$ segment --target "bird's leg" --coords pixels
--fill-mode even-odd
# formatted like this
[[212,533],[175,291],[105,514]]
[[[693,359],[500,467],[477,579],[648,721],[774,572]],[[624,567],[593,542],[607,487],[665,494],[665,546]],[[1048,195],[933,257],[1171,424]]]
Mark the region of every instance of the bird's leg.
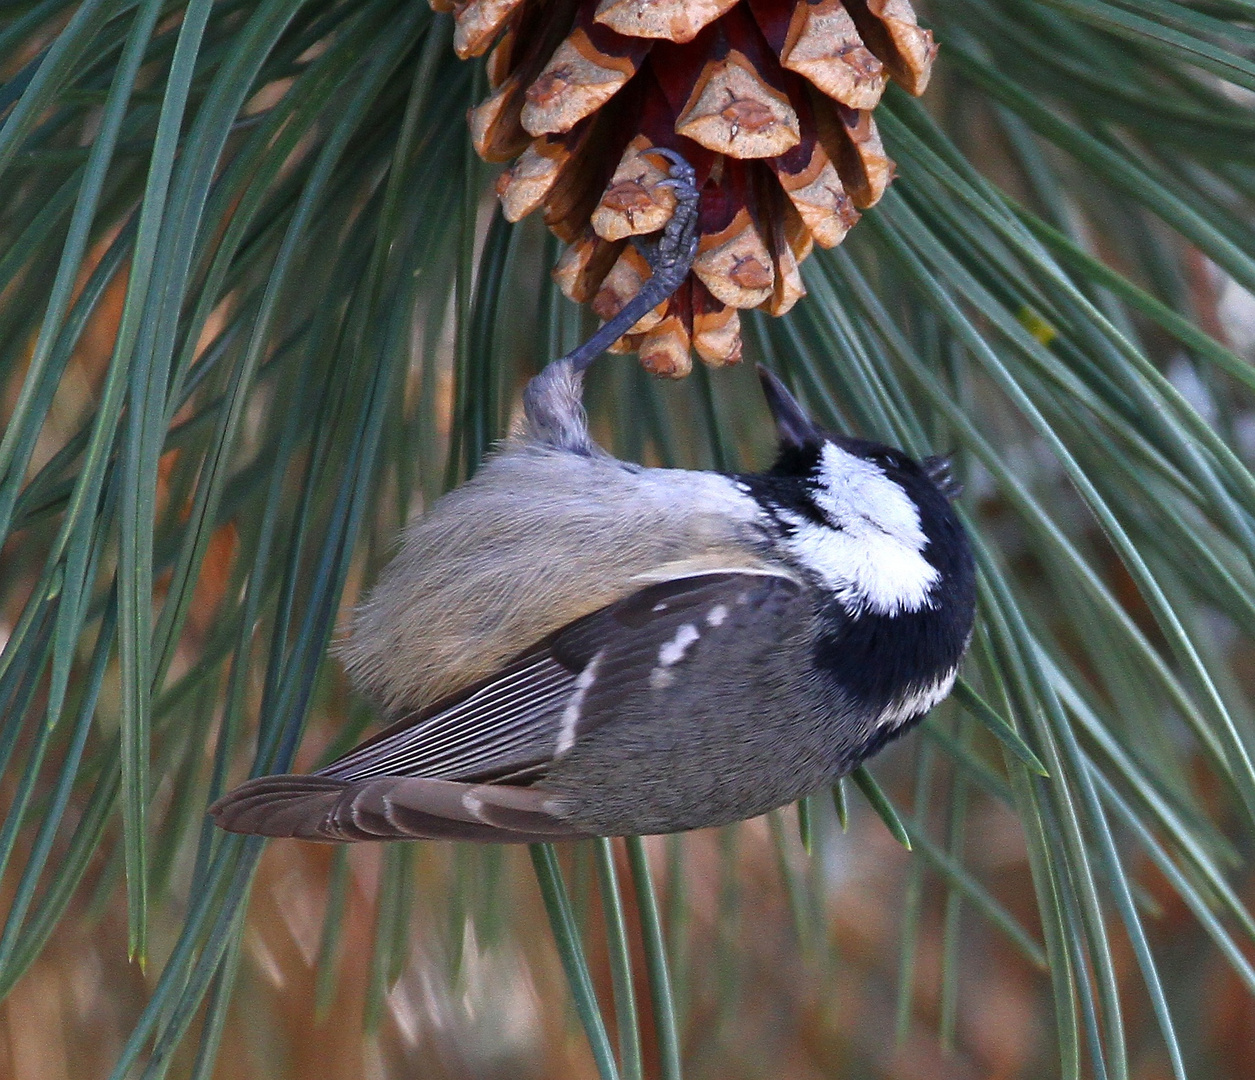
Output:
[[646,314],[677,290],[689,272],[696,254],[699,192],[695,184],[695,170],[681,154],[667,148],[653,148],[643,153],[660,155],[671,162],[668,177],[656,186],[672,187],[676,196],[676,206],[659,239],[653,244],[638,243],[638,247],[651,269],[651,276],[632,299],[583,344],[562,358],[576,371],[582,371]]
[[638,293],[588,340],[573,351],[549,363],[524,389],[523,400],[527,435],[536,442],[586,455],[602,453],[590,438],[582,404],[582,371],[647,313],[672,294],[686,278],[696,253],[699,195],[692,166],[678,153],[662,147],[644,152],[658,154],[670,162],[669,176],[658,185],[674,188],[677,204],[659,239],[655,243],[638,245],[651,269],[651,277],[645,281]]

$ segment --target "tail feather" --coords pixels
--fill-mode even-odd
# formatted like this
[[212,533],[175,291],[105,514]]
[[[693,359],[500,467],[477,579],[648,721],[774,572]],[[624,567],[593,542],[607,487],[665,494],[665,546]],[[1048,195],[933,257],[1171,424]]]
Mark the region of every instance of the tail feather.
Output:
[[219,827],[231,832],[277,837],[295,837],[307,839],[330,839],[324,835],[327,822],[344,792],[345,784],[314,776],[280,775],[255,778],[218,799],[208,810]]
[[231,832],[277,837],[289,837],[326,842],[375,840],[438,839],[489,842],[545,842],[588,835],[555,815],[542,789],[485,784],[468,784],[424,778],[388,776],[350,782],[316,775],[277,775],[252,779],[218,800],[209,809],[219,827]]

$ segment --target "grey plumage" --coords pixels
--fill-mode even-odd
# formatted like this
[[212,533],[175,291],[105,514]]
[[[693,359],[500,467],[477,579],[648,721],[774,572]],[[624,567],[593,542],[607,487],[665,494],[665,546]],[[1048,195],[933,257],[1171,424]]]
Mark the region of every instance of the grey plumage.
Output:
[[394,723],[314,776],[261,777],[228,794],[212,808],[220,826],[237,831],[325,840],[433,838],[518,841],[669,831],[724,823],[782,806],[849,770],[947,694],[970,633],[974,590],[966,541],[940,487],[946,470],[932,463],[926,471],[897,450],[823,435],[770,375],[763,378],[784,446],[778,468],[759,477],[645,468],[612,459],[589,439],[581,402],[581,373],[565,360],[552,363],[525,392],[525,425],[467,482],[406,528],[399,552],[353,620],[351,635],[338,651],[352,679]]
[[[350,637],[337,650],[351,679],[392,717],[417,712],[456,689],[488,676],[526,645],[630,593],[644,581],[676,576],[697,568],[762,568],[754,543],[757,511],[729,478],[711,473],[642,468],[608,457],[589,438],[580,399],[581,374],[558,361],[527,390],[528,421],[466,484],[440,498],[430,513],[407,526],[398,553],[355,616]],[[575,572],[588,559],[589,536],[598,537],[597,574]]]

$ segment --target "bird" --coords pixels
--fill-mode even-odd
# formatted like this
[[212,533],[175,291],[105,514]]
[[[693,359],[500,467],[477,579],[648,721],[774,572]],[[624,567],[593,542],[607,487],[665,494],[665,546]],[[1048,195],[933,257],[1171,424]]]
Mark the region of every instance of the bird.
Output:
[[[419,839],[525,842],[666,833],[727,824],[776,809],[832,783],[915,725],[950,692],[971,636],[975,614],[975,575],[969,540],[951,501],[961,492],[946,457],[915,459],[898,448],[824,429],[809,416],[777,376],[760,365],[759,376],[779,442],[775,463],[761,474],[648,467],[617,459],[593,442],[582,404],[583,371],[608,339],[551,362],[525,389],[522,426],[469,478],[406,527],[396,554],[356,614],[338,653],[349,676],[390,722],[389,726],[312,774],[260,776],[227,793],[209,808],[218,826],[232,832],[330,842]],[[692,256],[691,226],[678,213],[651,254],[660,290]],[[672,164],[681,211],[687,197],[682,159]]]

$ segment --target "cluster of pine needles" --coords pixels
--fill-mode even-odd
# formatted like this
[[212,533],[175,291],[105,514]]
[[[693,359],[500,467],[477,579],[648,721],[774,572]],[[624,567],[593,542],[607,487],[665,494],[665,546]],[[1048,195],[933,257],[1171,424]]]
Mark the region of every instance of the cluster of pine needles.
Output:
[[[509,224],[494,198],[502,167],[480,161],[465,119],[503,73],[454,54],[455,16],[414,0],[12,0],[0,10],[0,989],[0,1072],[13,1077],[422,1076],[1232,1078],[1255,1038],[1255,475],[1255,4],[1248,0],[936,0],[916,12],[940,46],[925,96],[882,85],[874,122],[897,175],[840,243],[794,259],[777,243],[772,273],[807,293],[736,307],[744,355],[785,374],[818,419],[925,454],[954,451],[980,573],[978,629],[959,691],[912,736],[830,794],[723,832],[513,851],[422,845],[352,851],[248,840],[214,831],[204,807],[247,774],[317,766],[351,744],[372,720],[326,651],[347,609],[387,558],[400,523],[470,472],[507,428],[526,378],[583,338],[593,321],[549,277],[563,250],[537,214]],[[597,436],[618,456],[657,464],[728,469],[763,465],[772,448],[748,363],[663,384],[625,358],[595,365],[588,398]]]

